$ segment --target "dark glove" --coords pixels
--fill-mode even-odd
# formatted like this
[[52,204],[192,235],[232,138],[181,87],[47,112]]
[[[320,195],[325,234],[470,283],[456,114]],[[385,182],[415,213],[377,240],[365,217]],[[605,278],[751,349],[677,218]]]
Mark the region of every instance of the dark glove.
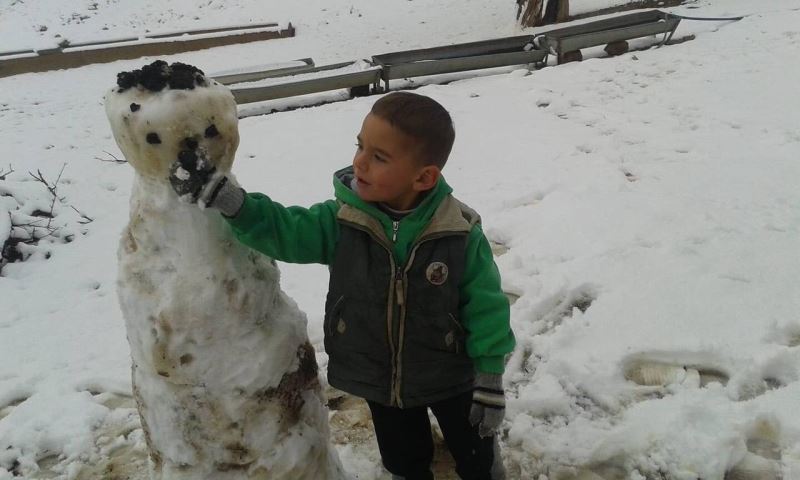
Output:
[[234,185],[227,176],[217,170],[202,153],[190,150],[181,150],[178,156],[178,160],[171,165],[169,180],[174,190],[182,200],[192,203],[198,203],[202,208],[209,207],[216,208],[229,217],[234,217],[239,211],[244,201],[244,192],[241,188]]
[[478,372],[475,379],[472,404],[469,417],[471,425],[478,426],[478,432],[481,437],[489,437],[495,435],[505,416],[505,400],[501,374],[493,374]]

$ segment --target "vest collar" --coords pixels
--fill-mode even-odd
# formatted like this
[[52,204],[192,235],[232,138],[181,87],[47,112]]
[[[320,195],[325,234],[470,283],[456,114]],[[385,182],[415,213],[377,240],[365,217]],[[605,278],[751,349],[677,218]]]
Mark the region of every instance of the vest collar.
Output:
[[[430,221],[418,236],[418,240],[428,237],[444,234],[464,234],[469,233],[473,225],[480,220],[476,213],[448,194],[440,203]],[[343,221],[363,227],[387,244],[391,244],[380,221],[368,213],[345,202],[338,211],[337,218]]]

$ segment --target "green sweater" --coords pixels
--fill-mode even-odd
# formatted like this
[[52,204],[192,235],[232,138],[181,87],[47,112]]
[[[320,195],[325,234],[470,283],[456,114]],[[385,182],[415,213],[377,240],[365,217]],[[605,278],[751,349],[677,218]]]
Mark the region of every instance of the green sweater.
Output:
[[[339,237],[337,218],[340,202],[346,203],[376,218],[384,228],[388,239],[394,238],[394,256],[398,265],[405,264],[414,242],[431,219],[441,201],[453,191],[443,177],[415,210],[395,224],[391,218],[373,204],[364,201],[335,175],[334,188],[336,198],[304,208],[295,206],[286,207],[259,193],[247,193],[243,206],[236,217],[228,220],[236,236],[242,243],[277,260],[292,263],[317,263],[331,265]],[[460,287],[460,320],[468,334],[466,343],[468,355],[473,359],[477,371],[498,374],[504,372],[504,357],[514,349],[515,341],[509,322],[509,303],[501,289],[499,272],[494,262],[490,246],[478,222],[469,233],[466,250],[465,272]]]

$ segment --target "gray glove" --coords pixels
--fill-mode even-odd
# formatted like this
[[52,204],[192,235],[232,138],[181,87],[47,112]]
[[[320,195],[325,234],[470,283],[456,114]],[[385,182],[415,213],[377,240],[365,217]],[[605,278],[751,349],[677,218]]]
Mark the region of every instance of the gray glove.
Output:
[[178,159],[171,165],[169,180],[172,187],[182,200],[192,203],[198,203],[202,208],[209,207],[215,208],[221,211],[223,215],[230,217],[236,216],[244,202],[244,190],[232,183],[227,176],[217,170],[201,152],[190,150],[183,150],[179,152]]
[[502,384],[502,375],[478,372],[475,379],[472,403],[469,418],[471,425],[478,426],[478,432],[481,437],[489,437],[495,435],[505,416],[505,401],[504,392]]

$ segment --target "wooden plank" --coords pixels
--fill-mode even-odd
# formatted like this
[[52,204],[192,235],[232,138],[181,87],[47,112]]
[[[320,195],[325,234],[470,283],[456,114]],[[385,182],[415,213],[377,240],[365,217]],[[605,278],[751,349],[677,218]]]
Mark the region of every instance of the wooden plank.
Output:
[[255,32],[246,32],[230,35],[224,35],[213,37],[181,39],[126,45],[109,46],[94,49],[67,51],[60,49],[53,49],[45,51],[39,51],[39,56],[11,59],[0,61],[0,78],[23,73],[40,72],[61,69],[73,68],[91,64],[112,62],[117,60],[138,58],[148,56],[162,56],[228,45],[291,37],[295,36],[295,29],[290,23],[286,29]]
[[263,24],[243,25],[240,26],[224,27],[202,29],[164,33],[149,35],[145,35],[144,38],[159,38],[178,37],[186,35],[194,35],[212,33],[217,33],[244,30],[260,29],[263,28],[278,27],[278,23],[267,23]]

